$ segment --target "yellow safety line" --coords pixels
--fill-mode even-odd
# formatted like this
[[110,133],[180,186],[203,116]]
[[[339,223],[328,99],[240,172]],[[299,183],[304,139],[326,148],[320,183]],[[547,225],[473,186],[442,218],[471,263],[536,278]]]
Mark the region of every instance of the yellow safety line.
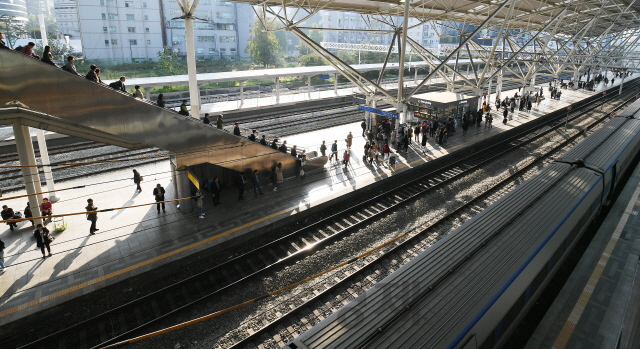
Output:
[[639,184],[631,199],[614,232],[600,258],[572,311],[553,345],[553,349],[564,349],[568,342],[583,313],[598,282],[618,241],[621,234],[629,218],[632,209],[638,200],[640,193],[640,184]]
[[285,209],[243,225],[231,229],[219,234],[210,237],[200,241],[166,253],[153,258],[124,268],[86,282],[62,290],[17,306],[5,310],[0,312],[0,318],[36,305],[55,298],[62,296],[89,286],[112,278],[150,264],[173,256],[177,254],[202,245],[221,238],[237,231],[264,221],[282,214],[289,211],[289,209]]

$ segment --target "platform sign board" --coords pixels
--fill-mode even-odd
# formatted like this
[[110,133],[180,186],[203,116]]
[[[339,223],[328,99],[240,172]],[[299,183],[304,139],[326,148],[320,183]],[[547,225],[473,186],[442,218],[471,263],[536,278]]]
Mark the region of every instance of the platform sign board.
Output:
[[386,116],[394,119],[398,119],[398,115],[396,114],[380,110],[373,108],[368,107],[360,105],[358,107],[360,110],[364,110],[370,112],[375,113],[379,115]]
[[568,106],[567,109],[569,111],[573,108],[570,106]]
[[603,91],[603,95],[606,95],[606,91]]
[[322,74],[324,75],[319,75],[319,79],[322,80],[327,80],[331,77],[330,76],[329,74]]

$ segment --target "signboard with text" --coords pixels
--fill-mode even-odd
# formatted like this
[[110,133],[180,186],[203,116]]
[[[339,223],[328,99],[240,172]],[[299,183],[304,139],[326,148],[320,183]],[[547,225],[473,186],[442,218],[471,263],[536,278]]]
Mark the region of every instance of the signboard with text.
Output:
[[373,108],[368,107],[360,105],[361,106],[358,106],[359,109],[378,114],[379,115],[386,116],[394,119],[398,119],[398,115],[396,114],[380,110]]

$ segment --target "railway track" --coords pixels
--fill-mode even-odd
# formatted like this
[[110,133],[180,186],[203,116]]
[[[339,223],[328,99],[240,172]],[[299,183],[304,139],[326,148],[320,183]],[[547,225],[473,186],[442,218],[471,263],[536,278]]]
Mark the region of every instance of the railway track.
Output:
[[[506,139],[474,153],[468,151],[458,159],[440,163],[440,169],[410,174],[416,178],[408,180],[406,176],[399,176],[375,196],[370,191],[367,199],[343,211],[331,215],[281,238],[185,279],[75,324],[50,322],[44,328],[36,325],[37,331],[29,330],[12,334],[0,343],[9,347],[32,348],[44,348],[52,345],[62,348],[90,348],[99,347],[139,332],[148,326],[212,297],[217,296],[255,278],[261,274],[296,262],[313,253],[323,246],[345,236],[375,219],[433,190],[474,171],[481,166],[510,151],[541,137],[564,124],[566,113],[562,112],[541,125],[524,125]],[[585,108],[613,99],[613,93],[589,103],[575,106],[572,120],[582,116]],[[256,338],[256,333],[265,333],[278,324],[275,322],[264,327],[246,339],[248,343]],[[635,83],[627,85],[627,89],[634,87]]]

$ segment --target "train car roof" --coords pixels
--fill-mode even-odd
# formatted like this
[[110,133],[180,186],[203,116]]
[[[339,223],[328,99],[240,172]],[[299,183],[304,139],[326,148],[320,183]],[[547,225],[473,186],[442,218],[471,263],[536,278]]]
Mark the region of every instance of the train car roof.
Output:
[[633,139],[637,137],[640,132],[640,120],[636,119],[629,119],[617,118],[611,121],[618,120],[623,120],[627,121],[617,129],[614,135],[608,138],[596,149],[592,152],[584,159],[585,165],[605,171],[616,162],[622,153],[630,144]]
[[627,119],[623,118],[613,118],[582,141],[557,158],[556,161],[571,163],[575,163],[579,160],[585,160],[588,156],[605,142],[609,138],[616,133],[621,126],[627,122]]
[[615,116],[622,117],[630,117],[636,115],[640,109],[640,98],[634,102],[617,115]]
[[[445,348],[461,337],[474,320],[482,317],[487,305],[498,296],[510,278],[517,277],[525,264],[562,224],[569,215],[567,207],[576,208],[602,177],[592,170],[563,163],[552,163],[406,264],[379,283],[329,317],[294,340],[288,348],[353,348],[363,344],[368,348]],[[462,265],[455,266],[496,232],[501,232],[488,242],[486,246]],[[451,270],[455,270],[449,277],[443,278]]]

